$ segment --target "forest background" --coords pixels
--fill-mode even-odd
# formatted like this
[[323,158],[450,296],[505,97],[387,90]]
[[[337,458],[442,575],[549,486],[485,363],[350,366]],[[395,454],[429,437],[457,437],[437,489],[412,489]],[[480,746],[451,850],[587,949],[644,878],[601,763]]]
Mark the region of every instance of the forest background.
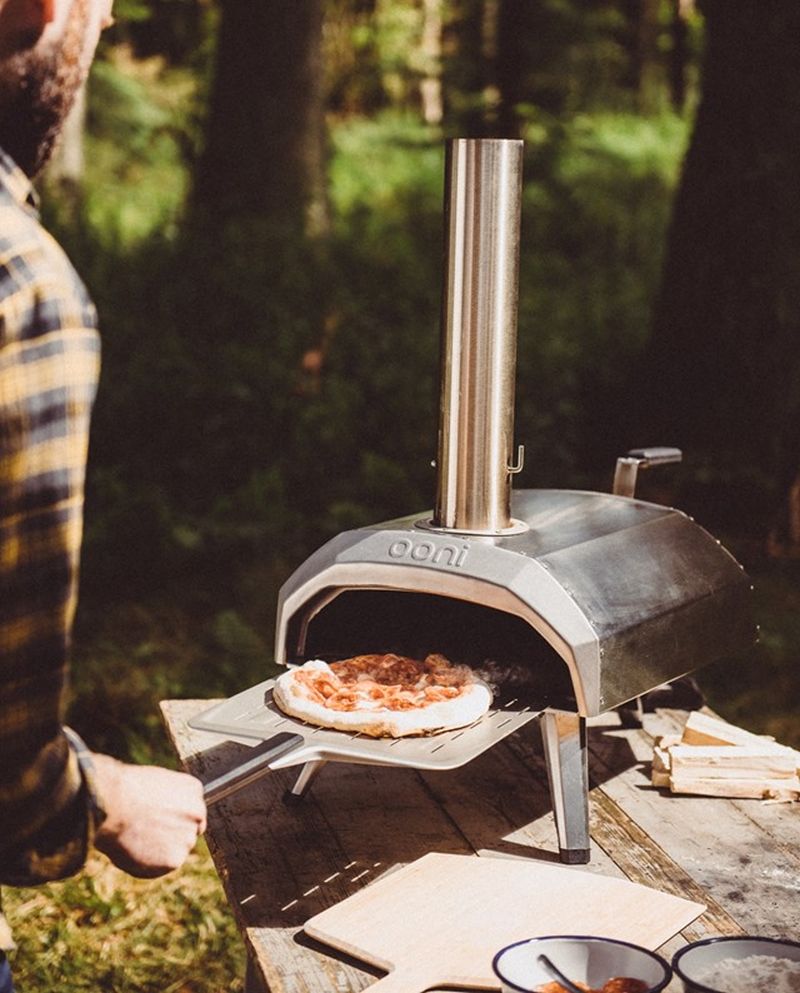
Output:
[[[642,496],[684,509],[731,547],[754,579],[761,638],[755,649],[698,673],[710,702],[729,719],[799,746],[800,544],[800,286],[800,10],[792,0],[202,0],[116,0],[117,24],[105,36],[87,88],[41,190],[45,220],[68,251],[99,305],[105,364],[93,424],[70,720],[96,748],[136,761],[173,762],[158,716],[159,698],[226,696],[269,676],[277,588],[294,567],[325,539],[347,528],[431,507],[435,483],[444,142],[448,136],[518,136],[525,139],[516,433],[527,454],[518,486],[609,489],[615,458],[633,447],[663,443],[684,448],[684,463],[644,475]],[[131,883],[98,858],[82,878],[6,899],[20,945],[14,963],[20,989],[204,991],[241,988],[241,949],[205,850],[164,883]]]

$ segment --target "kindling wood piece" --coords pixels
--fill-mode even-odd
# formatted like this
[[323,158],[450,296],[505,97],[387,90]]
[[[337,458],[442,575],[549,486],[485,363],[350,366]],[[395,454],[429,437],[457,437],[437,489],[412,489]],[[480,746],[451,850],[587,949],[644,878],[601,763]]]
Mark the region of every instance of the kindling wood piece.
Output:
[[667,735],[658,739],[653,749],[652,784],[679,793],[712,796],[790,801],[800,799],[800,753],[776,742],[771,738],[759,736],[700,712],[692,712],[681,735]]

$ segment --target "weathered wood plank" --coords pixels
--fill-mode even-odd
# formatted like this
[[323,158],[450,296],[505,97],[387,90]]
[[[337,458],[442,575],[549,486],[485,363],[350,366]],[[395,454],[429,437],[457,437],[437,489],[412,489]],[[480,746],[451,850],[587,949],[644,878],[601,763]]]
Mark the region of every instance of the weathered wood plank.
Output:
[[[730,800],[734,807],[761,831],[767,832],[774,841],[777,847],[788,859],[800,859],[800,804],[782,802],[778,803],[747,800],[742,801]],[[687,720],[687,716],[684,712],[663,710],[653,715],[648,715],[647,728],[654,735],[669,733],[680,733]]]
[[713,936],[743,934],[743,930],[729,914],[645,832],[622,809],[601,787],[591,794],[591,831],[593,840],[613,855],[614,861],[629,879],[679,897],[706,904],[707,910],[683,931],[684,938],[691,941]]
[[[626,731],[633,752],[643,757],[642,762],[627,774],[608,778],[602,788],[649,837],[656,839],[667,855],[724,908],[746,932],[793,935],[800,932],[799,821],[795,818],[793,828],[783,822],[782,832],[795,838],[793,854],[789,855],[786,842],[772,832],[771,827],[785,819],[792,821],[791,810],[780,814],[753,801],[749,814],[744,813],[741,806],[745,801],[688,796],[673,796],[653,787],[649,781],[648,755],[655,735],[676,730],[672,715],[647,715],[646,729]],[[602,763],[602,753],[594,757]]]
[[336,956],[330,949],[323,950],[307,940],[300,929],[293,928],[287,929],[254,929],[247,932],[247,939],[254,958],[263,973],[269,993],[322,993],[329,990],[338,993],[360,993],[376,981],[376,976],[367,972],[363,964],[359,966]]
[[[465,766],[447,772],[421,773],[438,803],[458,825],[475,851],[559,862],[558,844],[547,775],[538,727],[532,723]],[[600,848],[594,847],[590,864],[581,868],[610,875],[621,875],[611,858]]]

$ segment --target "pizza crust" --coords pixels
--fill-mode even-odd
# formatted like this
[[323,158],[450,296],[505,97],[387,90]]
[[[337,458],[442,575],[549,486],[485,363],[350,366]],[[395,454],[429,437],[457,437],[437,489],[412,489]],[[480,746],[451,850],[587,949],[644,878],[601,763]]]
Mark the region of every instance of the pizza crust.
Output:
[[306,687],[298,678],[298,673],[321,674],[333,674],[330,666],[322,660],[312,660],[299,667],[293,667],[278,677],[273,688],[273,701],[284,713],[315,725],[369,736],[398,738],[415,735],[429,735],[470,725],[486,713],[491,704],[492,692],[489,686],[474,675],[460,687],[456,697],[402,710],[394,710],[372,700],[362,700],[357,708],[352,710],[334,710],[310,698]]

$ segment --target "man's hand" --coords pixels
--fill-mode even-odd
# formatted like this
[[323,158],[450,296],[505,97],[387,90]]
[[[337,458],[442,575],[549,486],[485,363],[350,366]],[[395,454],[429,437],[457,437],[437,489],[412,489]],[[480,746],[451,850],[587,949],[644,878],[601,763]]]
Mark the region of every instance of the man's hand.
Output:
[[176,869],[184,862],[206,825],[206,812],[201,782],[190,775],[153,766],[139,766],[125,764],[105,755],[93,754],[98,791],[107,816],[95,835],[95,847],[102,852],[117,866],[131,875],[143,878],[152,878]]

